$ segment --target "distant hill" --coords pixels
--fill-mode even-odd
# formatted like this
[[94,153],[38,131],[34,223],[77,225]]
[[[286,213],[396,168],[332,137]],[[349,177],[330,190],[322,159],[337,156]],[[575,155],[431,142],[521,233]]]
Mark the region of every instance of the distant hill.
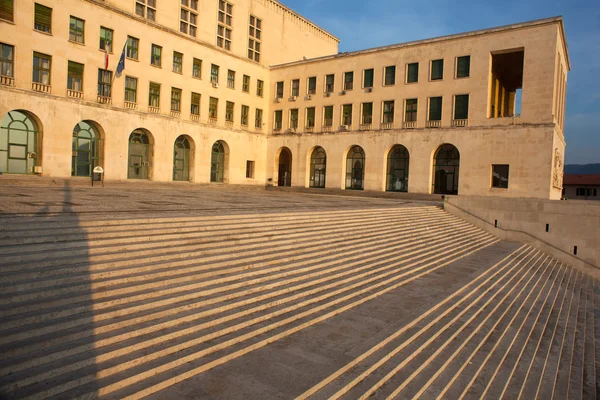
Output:
[[569,174],[600,174],[600,162],[595,164],[587,164],[579,165],[577,164],[565,165],[564,169],[564,173]]

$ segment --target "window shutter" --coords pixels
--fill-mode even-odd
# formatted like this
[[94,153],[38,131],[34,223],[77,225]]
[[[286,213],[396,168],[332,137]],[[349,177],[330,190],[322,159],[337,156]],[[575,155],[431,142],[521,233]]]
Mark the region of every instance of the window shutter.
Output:
[[68,70],[69,74],[77,75],[78,76],[82,76],[83,74],[84,66],[85,65],[70,61],[68,63]]
[[8,20],[9,21],[14,22],[14,0],[0,0],[0,19]]
[[35,21],[41,25],[51,27],[51,19],[52,9],[36,3],[35,6]]

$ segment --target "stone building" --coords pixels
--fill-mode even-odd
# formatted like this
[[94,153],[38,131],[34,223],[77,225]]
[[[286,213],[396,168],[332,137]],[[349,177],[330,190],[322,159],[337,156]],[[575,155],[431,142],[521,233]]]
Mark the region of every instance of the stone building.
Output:
[[347,53],[338,53],[339,39],[274,0],[197,1],[131,0],[0,0],[0,174],[38,174],[51,177],[89,177],[94,166],[103,166],[107,180],[138,179],[305,187],[559,199],[562,187],[562,165],[565,143],[563,131],[567,74],[570,68],[562,18],[554,18]]

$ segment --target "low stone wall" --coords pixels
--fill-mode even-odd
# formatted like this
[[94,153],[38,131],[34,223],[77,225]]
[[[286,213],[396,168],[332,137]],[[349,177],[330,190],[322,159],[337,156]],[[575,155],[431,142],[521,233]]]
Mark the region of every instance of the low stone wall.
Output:
[[504,240],[527,242],[558,259],[572,266],[588,268],[593,267],[600,271],[600,203],[590,201],[560,201],[529,199],[516,199],[474,196],[446,196],[444,203],[445,210],[487,231]]

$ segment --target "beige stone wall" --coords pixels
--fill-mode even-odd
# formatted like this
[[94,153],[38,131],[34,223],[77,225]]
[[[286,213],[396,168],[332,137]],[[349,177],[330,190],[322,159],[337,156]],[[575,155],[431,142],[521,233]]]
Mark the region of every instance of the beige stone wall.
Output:
[[[529,242],[558,259],[573,266],[600,268],[600,236],[597,229],[600,224],[600,204],[592,201],[558,201],[469,196],[448,196],[445,201],[445,210],[483,228],[502,239]],[[577,255],[574,255],[574,246],[577,246]],[[497,220],[498,228],[494,227]],[[548,223],[548,232],[545,231]]]

